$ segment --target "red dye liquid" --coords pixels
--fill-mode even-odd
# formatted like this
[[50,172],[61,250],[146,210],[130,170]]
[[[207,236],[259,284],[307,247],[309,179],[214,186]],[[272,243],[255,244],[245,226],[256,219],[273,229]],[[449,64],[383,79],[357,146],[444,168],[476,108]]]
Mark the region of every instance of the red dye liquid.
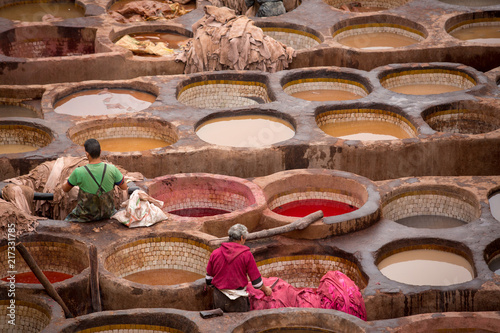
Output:
[[224,210],[220,209],[210,208],[185,208],[187,209],[182,209],[171,211],[168,213],[173,214],[185,217],[199,217],[212,216],[216,215],[229,213],[229,211]]
[[333,200],[315,199],[307,199],[305,200],[293,201],[278,207],[273,210],[277,214],[294,217],[304,217],[319,210],[323,211],[325,217],[339,215],[351,212],[357,209],[357,208],[351,205],[337,201]]
[[[36,277],[33,272],[24,272],[26,273],[22,273],[16,274],[15,283],[19,283],[40,284],[39,280]],[[43,271],[44,275],[48,278],[49,282],[53,283],[62,281],[70,278],[74,276],[67,274],[58,272],[48,271]],[[4,281],[8,281],[7,278],[9,277],[5,277],[1,279]]]

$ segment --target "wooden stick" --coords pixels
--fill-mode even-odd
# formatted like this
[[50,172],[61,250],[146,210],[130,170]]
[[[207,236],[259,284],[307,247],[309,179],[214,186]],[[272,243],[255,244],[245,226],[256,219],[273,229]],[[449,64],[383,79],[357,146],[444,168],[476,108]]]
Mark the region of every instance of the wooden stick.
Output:
[[[247,241],[250,240],[271,237],[275,235],[281,234],[289,232],[296,230],[300,230],[304,229],[313,223],[323,218],[323,211],[319,210],[295,221],[287,225],[270,229],[249,233],[246,239]],[[230,237],[219,238],[210,240],[209,243],[215,245],[219,245],[223,242],[228,242]]]
[[16,248],[32,271],[36,277],[41,283],[49,295],[51,297],[58,303],[60,304],[64,311],[67,318],[74,318],[73,314],[69,310],[64,302],[50,282],[39,267],[36,262],[27,249],[22,243],[16,244]]
[[102,311],[102,308],[100,295],[99,278],[98,267],[97,250],[96,245],[92,244],[89,251],[90,265],[90,289],[91,293],[92,307],[94,312],[98,312]]

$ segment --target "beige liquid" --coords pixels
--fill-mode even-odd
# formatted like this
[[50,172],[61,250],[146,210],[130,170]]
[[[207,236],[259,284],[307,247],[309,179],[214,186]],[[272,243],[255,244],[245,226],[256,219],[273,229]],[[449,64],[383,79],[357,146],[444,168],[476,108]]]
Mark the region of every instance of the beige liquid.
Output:
[[448,286],[449,285],[461,283],[472,280],[474,277],[473,269],[471,265],[466,259],[459,255],[444,251],[420,249],[422,250],[413,250],[397,253],[381,261],[378,266],[383,275],[392,280],[412,285]]
[[227,117],[212,120],[205,123],[196,130],[196,134],[204,141],[210,143],[224,146],[239,147],[260,147],[287,140],[293,137],[295,133],[293,128],[286,122],[277,118],[260,115],[251,115],[247,116]]
[[[120,10],[124,8],[127,4],[134,2],[143,2],[140,0],[119,0],[112,4],[108,10],[108,12],[110,12]],[[180,5],[186,10],[191,10],[196,9],[196,1],[193,0],[186,4]],[[161,0],[153,0],[155,1],[162,2]]]
[[394,33],[382,32],[375,32],[373,33],[368,33],[360,35],[353,36],[349,36],[344,38],[339,39],[339,43],[347,46],[352,47],[363,49],[392,48],[402,47],[414,44],[418,42],[418,41],[412,38],[405,36],[399,35]]
[[35,147],[30,145],[16,144],[8,144],[6,145],[0,145],[0,154],[4,154],[21,153],[30,152],[39,149],[39,147]]
[[183,270],[173,269],[154,269],[152,270],[143,271],[134,273],[124,277],[126,279],[133,282],[150,285],[174,285],[184,283],[190,283],[205,277],[199,274]]
[[178,49],[182,46],[186,44],[189,38],[183,35],[172,33],[139,33],[135,34],[131,34],[129,35],[139,41],[150,41],[156,43],[162,42],[166,44],[169,48],[174,49]]
[[298,92],[290,95],[291,96],[302,99],[310,101],[333,101],[352,100],[362,98],[363,96],[358,95],[348,91],[340,90],[326,89],[322,90],[310,90]]
[[117,138],[98,139],[101,146],[101,150],[106,151],[120,152],[141,151],[153,149],[168,146],[169,144],[163,140],[147,138],[129,137],[121,137]]
[[360,120],[358,121],[336,122],[329,123],[320,127],[326,134],[347,140],[355,140],[370,141],[402,139],[412,137],[400,127],[392,123],[381,121],[376,121]]
[[396,87],[389,89],[397,93],[415,95],[424,95],[439,94],[458,91],[463,90],[463,88],[449,85],[433,84],[415,84],[411,85],[405,85]]
[[156,96],[148,93],[133,90],[121,89],[94,89],[92,90],[84,90],[70,95],[60,100],[55,104],[54,109],[55,113],[67,114],[75,116],[89,116],[115,114],[130,112],[135,112],[146,109],[156,100]]
[[70,18],[84,17],[84,9],[72,3],[45,3],[41,2],[39,3],[30,3],[11,5],[0,8],[0,17],[6,18],[12,20],[17,20],[27,22],[41,22],[43,17],[48,14],[57,17],[65,19]]
[[500,221],[500,192],[498,192],[493,195],[489,197],[490,210],[494,218],[498,221]]
[[36,118],[40,117],[36,114],[36,112],[26,107],[16,105],[0,104],[0,117],[21,117]]
[[456,31],[451,33],[452,36],[458,39],[465,40],[472,42],[488,43],[492,44],[496,44],[500,43],[500,23],[492,26],[480,26],[467,28]]

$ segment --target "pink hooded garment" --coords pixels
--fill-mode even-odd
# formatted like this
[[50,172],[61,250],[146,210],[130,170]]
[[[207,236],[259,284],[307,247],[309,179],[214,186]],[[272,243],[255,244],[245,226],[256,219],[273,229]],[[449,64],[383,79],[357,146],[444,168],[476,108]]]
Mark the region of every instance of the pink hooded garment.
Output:
[[220,247],[212,252],[207,267],[207,281],[212,277],[211,283],[218,289],[236,289],[245,287],[248,282],[247,274],[250,278],[250,281],[258,282],[255,287],[261,287],[260,273],[257,267],[254,257],[247,246],[232,242],[222,243]]
[[[286,282],[280,279],[274,288],[271,296],[265,296],[262,291],[254,288],[248,283],[247,290],[249,297],[251,310],[270,309],[274,308],[293,307],[315,308],[332,309],[341,311],[358,317],[364,320],[368,319],[367,318],[365,306],[360,290],[352,280],[340,271],[329,271],[321,278],[318,289],[305,288],[299,289],[292,286]],[[270,285],[276,281],[277,277],[263,278],[264,285]]]

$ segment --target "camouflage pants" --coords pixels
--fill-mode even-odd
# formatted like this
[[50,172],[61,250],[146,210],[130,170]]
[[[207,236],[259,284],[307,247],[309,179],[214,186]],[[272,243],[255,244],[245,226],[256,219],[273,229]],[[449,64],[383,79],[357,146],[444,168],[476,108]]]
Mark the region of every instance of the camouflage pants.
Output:
[[66,221],[81,222],[87,222],[100,220],[110,218],[116,211],[114,205],[113,191],[110,191],[101,195],[93,194],[85,192],[80,189],[78,195],[77,206],[68,215],[65,219]]

